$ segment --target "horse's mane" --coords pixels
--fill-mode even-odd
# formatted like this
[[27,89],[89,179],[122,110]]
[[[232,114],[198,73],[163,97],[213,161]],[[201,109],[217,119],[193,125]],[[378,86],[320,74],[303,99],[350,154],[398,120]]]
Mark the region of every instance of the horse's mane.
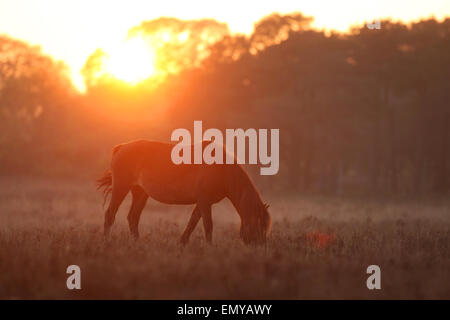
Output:
[[258,218],[262,219],[263,224],[266,237],[270,233],[271,223],[271,217],[268,211],[269,205],[263,202],[260,194],[255,185],[246,171],[242,166],[238,165],[239,170],[234,174],[232,178],[234,181],[230,185],[232,194],[241,194],[239,201],[238,208],[245,208],[251,214],[255,215],[259,215]]

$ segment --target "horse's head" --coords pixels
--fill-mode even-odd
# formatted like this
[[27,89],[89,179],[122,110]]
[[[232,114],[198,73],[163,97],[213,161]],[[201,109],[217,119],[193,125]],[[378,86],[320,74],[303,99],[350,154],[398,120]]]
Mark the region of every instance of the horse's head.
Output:
[[270,231],[271,223],[271,219],[270,215],[268,211],[269,205],[267,204],[261,204],[256,207],[253,212],[244,219],[242,219],[241,226],[240,235],[245,244],[261,245],[265,244]]

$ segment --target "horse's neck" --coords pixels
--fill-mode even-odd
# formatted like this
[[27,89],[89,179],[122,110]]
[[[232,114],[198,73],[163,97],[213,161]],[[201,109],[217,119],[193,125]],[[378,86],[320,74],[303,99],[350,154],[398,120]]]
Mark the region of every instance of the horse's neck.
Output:
[[240,215],[242,216],[254,211],[251,206],[255,206],[258,201],[261,201],[258,193],[253,184],[248,176],[245,172],[239,172],[231,177],[229,186],[228,191],[228,197]]

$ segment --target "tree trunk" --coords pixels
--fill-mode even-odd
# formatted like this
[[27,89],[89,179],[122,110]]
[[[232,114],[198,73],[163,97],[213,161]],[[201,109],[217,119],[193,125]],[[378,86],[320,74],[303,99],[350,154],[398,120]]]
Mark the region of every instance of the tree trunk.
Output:
[[376,193],[379,191],[379,187],[380,181],[379,181],[381,170],[381,113],[380,100],[378,92],[375,96],[376,101],[375,108],[375,115],[373,136],[372,149],[372,154],[370,162],[371,164],[371,187],[373,192]]
[[[310,191],[312,180],[312,164],[314,153],[314,138],[315,134],[314,129],[314,124],[310,123],[310,131],[303,130],[303,142],[304,150],[303,148],[304,158],[304,162],[302,168],[301,180],[302,184],[302,189],[306,191]],[[306,102],[306,114],[312,118],[312,114],[314,111],[315,90],[313,86],[309,90],[309,102]]]
[[389,106],[389,84],[385,84],[383,92],[383,102],[385,110],[387,110],[388,120],[389,147],[389,155],[388,172],[389,188],[392,193],[397,193],[398,189],[397,150],[396,141],[396,133],[395,112],[393,106]]
[[437,165],[435,175],[434,187],[433,188],[435,192],[440,193],[444,193],[449,190],[448,167],[447,169],[449,158],[449,153],[450,127],[450,114],[446,114],[442,121],[441,140],[440,152],[439,157],[437,160]]
[[416,166],[415,164],[416,170],[414,178],[414,192],[417,194],[421,194],[424,189],[423,187],[424,183],[425,160],[425,145],[426,141],[425,138],[427,134],[426,125],[426,117],[425,119],[426,112],[427,94],[427,90],[426,85],[423,85],[422,90],[420,105],[417,107],[419,108],[418,115],[418,125],[419,127],[416,146]]

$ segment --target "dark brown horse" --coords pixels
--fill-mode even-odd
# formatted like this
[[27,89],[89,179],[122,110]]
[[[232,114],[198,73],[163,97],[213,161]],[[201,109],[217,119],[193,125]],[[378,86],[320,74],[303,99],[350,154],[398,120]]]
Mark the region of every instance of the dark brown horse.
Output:
[[211,206],[227,197],[231,201],[241,218],[241,237],[245,243],[264,244],[270,230],[271,220],[268,210],[268,206],[263,203],[259,194],[245,170],[239,164],[181,164],[177,165],[172,162],[171,155],[173,144],[141,140],[114,146],[110,169],[97,181],[99,189],[104,188],[105,200],[108,194],[112,194],[109,205],[105,214],[104,231],[105,235],[109,235],[117,210],[125,197],[131,190],[132,196],[132,204],[128,215],[128,219],[131,235],[139,238],[138,225],[141,213],[149,196],[163,203],[170,204],[195,204],[193,212],[185,230],[180,239],[181,244],[187,243],[191,234],[198,222],[202,217],[206,241],[211,242],[212,238],[212,227]]

